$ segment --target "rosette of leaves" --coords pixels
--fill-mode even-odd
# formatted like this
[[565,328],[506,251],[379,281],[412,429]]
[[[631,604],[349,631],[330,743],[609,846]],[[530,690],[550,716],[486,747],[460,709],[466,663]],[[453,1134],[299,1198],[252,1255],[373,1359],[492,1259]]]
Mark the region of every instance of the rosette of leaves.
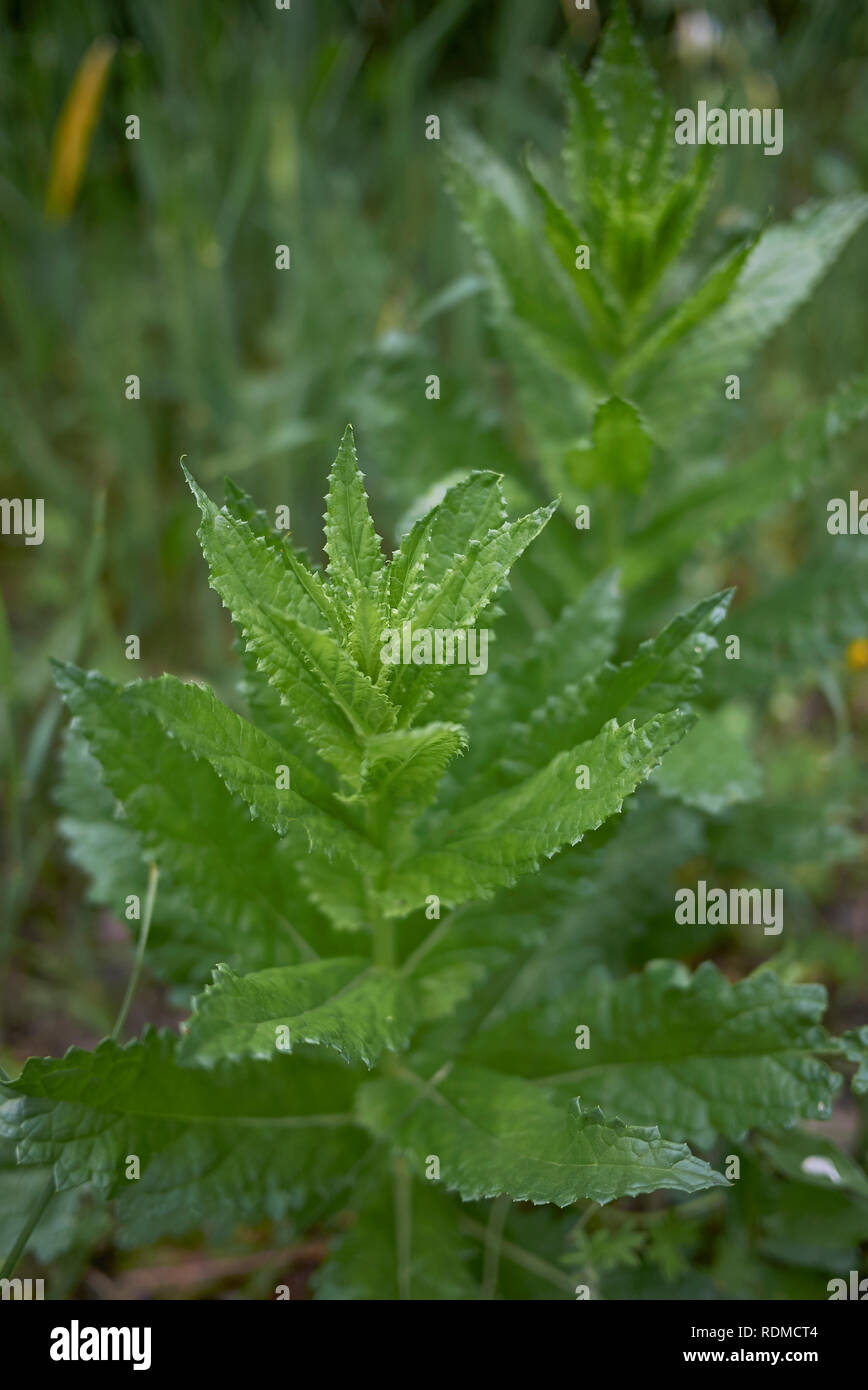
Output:
[[[159,885],[147,958],[165,979],[196,996],[181,1034],[150,1029],[139,1039],[27,1062],[17,1080],[4,1085],[0,1129],[20,1165],[50,1172],[58,1192],[81,1188],[114,1200],[122,1241],[132,1243],[204,1224],[293,1215],[297,1225],[340,1217],[331,1253],[315,1281],[324,1298],[463,1298],[498,1289],[496,1253],[549,1295],[569,1296],[572,1280],[545,1251],[552,1237],[526,1210],[510,1202],[559,1208],[668,1189],[676,1195],[728,1188],[714,1155],[752,1126],[775,1127],[828,1113],[841,1079],[821,1055],[859,1050],[822,1032],[823,989],[783,983],[769,972],[731,984],[717,971],[662,963],[622,980],[591,958],[581,908],[605,924],[607,875],[621,881],[629,904],[629,865],[642,858],[642,809],[623,830],[621,808],[695,721],[691,703],[730,596],[714,595],[674,620],[625,663],[612,662],[620,609],[610,580],[591,585],[523,657],[475,676],[466,665],[383,661],[384,634],[493,625],[509,571],[549,521],[551,506],[508,520],[497,475],[473,472],[419,518],[388,562],[375,531],[349,430],[331,472],[325,515],[325,570],[315,567],[231,484],[220,508],[192,481],[212,584],[235,619],[244,666],[244,714],[203,686],[166,675],[120,687],[96,673],[58,664],[57,682],[74,717],[60,792],[72,854],[91,875],[93,896],[119,915],[156,865]],[[575,1050],[580,1024],[590,1028],[590,1050]],[[666,810],[651,801],[659,841]],[[627,832],[621,869],[610,857]],[[658,847],[657,878],[672,867]]]

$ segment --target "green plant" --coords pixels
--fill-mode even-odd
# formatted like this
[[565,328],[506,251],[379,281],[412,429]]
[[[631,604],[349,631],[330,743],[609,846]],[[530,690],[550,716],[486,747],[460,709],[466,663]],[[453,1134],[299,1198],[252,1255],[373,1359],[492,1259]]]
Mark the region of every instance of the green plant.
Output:
[[[531,555],[533,592],[552,614],[604,566],[617,565],[626,596],[621,643],[656,626],[706,587],[737,584],[740,591],[694,701],[701,719],[651,780],[670,805],[667,823],[645,794],[604,857],[614,905],[585,883],[585,899],[566,890],[530,1003],[564,1026],[552,992],[567,961],[633,971],[658,955],[686,953],[671,929],[671,881],[782,883],[787,903],[787,943],[760,967],[784,979],[864,979],[865,953],[834,934],[835,867],[861,853],[856,824],[865,759],[851,721],[851,683],[844,650],[865,632],[868,552],[858,539],[830,538],[825,529],[827,497],[851,487],[859,440],[847,440],[867,415],[868,387],[864,375],[823,395],[822,376],[797,400],[755,367],[760,349],[803,303],[868,214],[864,194],[835,197],[800,208],[790,221],[761,224],[747,208],[734,217],[703,217],[723,153],[710,144],[678,166],[672,118],[623,2],[619,0],[586,79],[566,67],[568,125],[561,171],[531,153],[521,181],[470,133],[449,156],[449,181],[489,282],[494,332],[519,406],[527,493],[559,491],[564,501],[547,549]],[[758,1135],[740,1149],[749,1167],[728,1202],[723,1223],[713,1193],[703,1209],[702,1249],[676,1296],[813,1297],[823,1289],[819,1272],[856,1265],[865,1231],[864,1194],[806,1181],[802,1140],[820,1154],[822,1140],[789,1134],[773,1149]],[[594,1290],[615,1297],[660,1296],[649,1258],[607,1262],[608,1219],[594,1222],[577,1255]],[[737,977],[761,955],[761,940],[720,928],[700,946]],[[832,714],[834,736],[798,733],[798,711],[817,687]],[[864,1145],[864,1119],[851,1111],[853,1153]],[[843,1173],[850,1159],[839,1149],[832,1168]],[[511,639],[523,628],[511,612]],[[639,1118],[635,1100],[620,1112]]]
[[[858,245],[812,295],[866,214],[860,183],[859,21],[793,9],[758,41],[755,4],[720,6],[726,47],[703,67],[667,62],[666,87],[726,104],[717,61],[746,88],[777,82],[787,141],[781,160],[706,147],[692,167],[671,144],[672,116],[619,3],[586,80],[566,69],[570,123],[563,170],[534,153],[520,181],[492,154],[513,135],[553,149],[555,43],[580,62],[593,33],[518,0],[400,7],[389,26],[324,9],[302,35],[229,5],[193,29],[173,12],[129,12],[74,216],[62,226],[43,218],[49,137],[81,53],[118,18],[97,0],[90,16],[32,17],[13,30],[4,90],[10,120],[3,202],[5,444],[23,491],[46,493],[50,541],[37,568],[3,547],[0,686],[10,871],[2,924],[4,1063],[110,1033],[97,1051],[30,1063],[0,1105],[0,1266],[6,1275],[20,1253],[47,1265],[49,1295],[170,1293],[194,1267],[212,1289],[234,1253],[245,1298],[271,1297],[284,1269],[329,1257],[313,1281],[320,1297],[573,1298],[825,1298],[828,1277],[864,1267],[867,1225],[864,993],[866,951],[859,917],[867,548],[825,532],[825,499],[853,486],[866,381],[834,389],[858,339]],[[380,529],[424,494],[408,521],[450,492],[429,577],[461,559],[473,508],[501,504],[467,465],[501,474],[510,515],[559,493],[563,502],[474,626],[497,623],[488,674],[382,666],[382,567],[366,592],[333,594],[331,614],[299,604],[331,589],[230,484],[225,507],[286,565],[246,592],[275,642],[273,671],[242,620],[240,687],[219,608],[188,576],[193,536],[174,462],[187,449],[201,482],[247,473],[259,497],[293,504],[293,539],[313,535],[323,446],[349,416],[360,425]],[[608,1201],[524,1203],[557,1125],[566,1147],[659,1127],[661,1152],[691,1147],[707,1186]],[[611,817],[549,859],[547,834],[571,833],[550,775],[576,814],[590,803],[576,742],[597,741],[609,713],[639,729],[680,709],[695,722]],[[58,673],[79,721],[63,740],[58,798],[68,854],[89,882],[89,904],[54,844],[46,797],[60,698],[45,691],[48,652],[126,679],[119,632],[139,631],[145,667],[206,677],[227,705],[168,679],[121,688],[69,667]],[[673,920],[677,892],[698,883],[782,887],[785,933]],[[455,258],[465,241],[438,174],[440,149],[485,275]],[[125,1022],[191,1015],[189,1027],[119,1046]],[[118,984],[125,917],[136,935],[134,965],[114,1029]],[[798,205],[808,186],[837,196],[764,224],[753,209]],[[145,389],[132,407],[116,387],[131,349]],[[442,111],[442,144],[419,145],[425,111]],[[291,238],[294,273],[274,276],[272,244]],[[662,60],[665,4],[641,23]],[[835,63],[842,80],[822,121],[822,75]],[[375,678],[397,721],[375,733]],[[129,109],[142,112],[143,141],[117,139]],[[421,402],[428,372],[440,372],[443,399]],[[698,596],[736,586],[734,602],[698,605]],[[856,1074],[850,1098],[827,1063]],[[741,373],[741,399],[725,399],[728,373]],[[238,761],[267,748],[266,769]],[[186,1250],[138,1249],[179,1238]]]
[[[864,374],[817,403],[774,420],[778,437],[763,443],[732,463],[724,451],[744,452],[743,428],[768,401],[753,365],[760,350],[800,307],[868,216],[868,197],[860,193],[812,202],[784,223],[760,222],[746,209],[740,225],[704,227],[699,255],[692,246],[722,155],[720,146],[705,144],[679,165],[673,115],[633,27],[625,0],[619,0],[586,79],[565,64],[568,121],[561,169],[529,151],[523,181],[468,131],[447,159],[451,188],[488,278],[497,344],[511,369],[529,457],[551,492],[562,493],[567,517],[586,504],[593,516],[580,548],[561,538],[548,561],[562,591],[606,564],[617,563],[644,622],[673,597],[696,553],[724,554],[727,541],[827,479],[834,466],[834,444],[868,414],[868,384]],[[864,548],[850,547],[832,567],[809,532],[808,544],[817,546],[799,595],[829,609],[842,589],[864,596]],[[860,636],[867,614],[858,597],[841,617],[848,638]],[[818,636],[813,650],[806,633],[802,654],[820,665],[830,649]],[[741,374],[737,397],[726,385]],[[781,608],[787,603],[787,581],[781,581]]]
[[[122,1046],[115,1036],[60,1060],[31,1059],[6,1092],[0,1122],[22,1165],[51,1165],[47,1192],[88,1186],[114,1199],[124,1240],[293,1211],[302,1226],[352,1207],[357,1217],[315,1278],[321,1298],[458,1298],[495,1295],[501,1254],[529,1278],[568,1295],[571,1277],[536,1250],[533,1212],[522,1240],[505,1238],[506,1200],[563,1207],[666,1189],[682,1194],[726,1189],[728,1180],[685,1142],[720,1158],[721,1139],[828,1113],[841,1079],[822,1056],[859,1055],[859,1038],[831,1039],[820,1027],[824,990],[761,972],[732,986],[710,963],[695,972],[661,961],[623,980],[590,959],[587,939],[548,920],[551,899],[598,891],[605,907],[619,810],[695,720],[689,705],[730,595],[703,600],[622,664],[610,662],[620,609],[610,580],[595,583],[526,653],[481,676],[466,665],[384,661],[386,633],[396,628],[425,657],[426,632],[472,632],[494,619],[508,571],[550,519],[551,506],[508,522],[497,475],[474,472],[420,518],[387,564],[369,514],[349,431],[332,468],[325,517],[327,568],[322,574],[231,483],[219,510],[192,480],[212,582],[240,629],[248,719],[205,688],[167,676],[119,687],[95,673],[58,665],[55,676],[74,718],[62,794],[74,855],[91,870],[98,899],[140,921],[139,949],[169,981],[194,986],[222,959],[179,1035],[151,1030]],[[554,855],[555,875],[545,869],[531,918],[517,883]],[[581,1027],[590,1028],[591,1050],[578,1052]]]

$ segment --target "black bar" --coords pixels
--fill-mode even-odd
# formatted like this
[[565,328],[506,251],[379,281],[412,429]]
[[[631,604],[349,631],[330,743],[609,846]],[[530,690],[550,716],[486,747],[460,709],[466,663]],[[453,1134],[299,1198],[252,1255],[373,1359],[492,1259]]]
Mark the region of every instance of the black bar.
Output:
[[[868,1320],[860,1299],[824,1302],[702,1302],[600,1301],[560,1303],[556,1312],[546,1313],[544,1303],[527,1304],[517,1318],[513,1304],[477,1304],[452,1314],[445,1303],[392,1305],[382,1326],[375,1308],[300,1301],[273,1301],[1,1302],[0,1311],[5,1348],[18,1347],[25,1358],[21,1368],[54,1378],[164,1375],[168,1371],[194,1375],[271,1374],[283,1365],[288,1376],[301,1370],[300,1352],[310,1361],[322,1358],[323,1370],[333,1379],[336,1352],[354,1360],[357,1375],[370,1374],[390,1346],[407,1376],[419,1370],[418,1351],[407,1353],[406,1334],[417,1328],[425,1338],[422,1362],[428,1378],[441,1356],[445,1371],[453,1372],[472,1352],[485,1357],[487,1377],[501,1356],[513,1358],[518,1343],[543,1373],[566,1355],[574,1360],[576,1378],[588,1372],[591,1352],[599,1370],[668,1373],[679,1368],[687,1371],[800,1368],[827,1376],[858,1364]],[[105,1350],[109,1359],[115,1346],[128,1360],[83,1360],[81,1351],[103,1350],[101,1330],[105,1328],[126,1329],[128,1336],[106,1336]],[[77,1360],[53,1359],[54,1350],[80,1354]],[[453,1329],[464,1333],[460,1345],[453,1340]],[[351,1337],[335,1340],[350,1325]]]

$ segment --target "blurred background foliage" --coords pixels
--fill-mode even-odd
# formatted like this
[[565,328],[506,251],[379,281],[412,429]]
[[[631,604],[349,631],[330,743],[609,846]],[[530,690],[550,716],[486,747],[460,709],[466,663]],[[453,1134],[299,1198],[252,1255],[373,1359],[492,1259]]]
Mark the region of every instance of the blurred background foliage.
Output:
[[[346,421],[352,420],[375,514],[390,546],[404,512],[451,470],[492,466],[519,485],[535,486],[533,450],[491,324],[480,267],[446,187],[442,157],[459,128],[473,129],[515,170],[529,144],[553,161],[563,139],[562,57],[586,68],[610,5],[577,11],[569,0],[293,0],[291,16],[260,0],[179,5],[167,0],[5,0],[0,58],[0,418],[5,496],[44,496],[47,540],[39,549],[5,537],[0,548],[0,682],[5,864],[0,995],[0,1055],[11,1070],[23,1056],[91,1044],[111,1027],[130,962],[126,929],[92,907],[56,836],[57,706],[46,658],[75,658],[118,679],[168,671],[205,677],[231,698],[235,680],[228,625],[205,581],[192,506],[178,463],[183,454],[212,494],[228,472],[268,510],[289,504],[295,536],[317,553],[324,476]],[[868,12],[860,0],[719,0],[704,5],[647,0],[631,8],[672,106],[743,92],[751,103],[785,108],[785,144],[778,159],[735,147],[721,163],[696,241],[718,243],[815,198],[863,190],[868,172]],[[803,688],[775,694],[764,739],[784,859],[804,861],[801,929],[785,968],[832,984],[842,1024],[861,1021],[868,929],[865,875],[853,837],[845,870],[811,866],[817,823],[793,803],[849,801],[864,755],[868,643],[853,642]],[[764,1278],[749,1261],[758,1250],[778,1259],[781,1296],[818,1296],[798,1269],[825,1267],[799,1225],[813,1191],[766,1200],[788,1171],[781,1144],[724,1219],[716,1202],[674,1233],[650,1215],[607,1215],[575,1241],[575,1264],[591,1261],[608,1296],[636,1297],[653,1290],[653,1260],[637,1275],[631,1255],[644,1247],[677,1289],[696,1258],[729,1296],[757,1296]],[[772,338],[752,372],[763,384],[740,405],[739,452],[757,448],[864,362],[864,308],[854,287],[868,283],[868,237],[856,237],[786,330]],[[179,1297],[273,1287],[273,1262],[298,1234],[288,1229],[234,1233],[219,1256],[164,1250],[151,1258],[160,1276],[108,1248],[103,1214],[78,1210],[79,1199],[55,1204],[33,1247],[64,1287],[102,1298],[109,1288]],[[769,571],[795,570],[817,535],[816,505],[800,504],[719,556],[700,556],[696,585],[735,581],[750,595]],[[696,852],[743,865],[761,836],[739,809],[696,836]],[[863,425],[836,447],[833,477],[855,487],[868,435]],[[662,912],[640,947],[625,937],[625,967],[673,945]],[[130,1023],[175,1018],[156,985],[141,989]],[[293,1298],[319,1256],[308,1232],[292,1261]],[[822,1211],[814,1223],[836,1256],[868,1233],[841,1235]],[[559,1258],[546,1213],[513,1212],[509,1229],[531,1225]],[[131,673],[123,638],[139,635],[142,659]],[[427,115],[440,116],[440,143],[424,139]],[[291,270],[275,269],[275,246],[290,246]],[[141,400],[125,399],[125,377],[140,377]],[[426,400],[426,376],[440,376],[441,399]],[[140,140],[123,135],[130,113],[141,120]]]

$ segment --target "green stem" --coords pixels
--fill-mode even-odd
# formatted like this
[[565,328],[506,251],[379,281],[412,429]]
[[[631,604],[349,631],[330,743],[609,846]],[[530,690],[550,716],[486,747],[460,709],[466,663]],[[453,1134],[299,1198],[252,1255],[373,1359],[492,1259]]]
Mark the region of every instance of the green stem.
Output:
[[[381,895],[385,888],[388,875],[388,867],[383,867],[374,884],[369,877],[365,881],[365,894],[373,942],[372,952],[373,964],[381,968],[392,969],[395,964],[395,951],[394,926],[381,909]],[[388,843],[388,820],[381,824],[376,801],[372,801],[367,807],[366,826],[369,837],[378,848]]]
[[0,1279],[6,1279],[11,1278],[19,1260],[32,1234],[45,1211],[55,1191],[54,1175],[52,1170],[43,1189],[38,1196],[29,1216],[5,1262],[0,1273]]
[[448,913],[402,964],[400,972],[404,975],[410,975],[419,963],[447,933],[451,931],[457,922],[466,911],[466,907],[463,905]]
[[156,864],[150,864],[143,918],[133,965],[124,998],[115,1024],[111,1034],[112,1039],[117,1041],[122,1031],[137,985],[145,953],[156,894],[159,874]]
[[491,1208],[485,1242],[483,1273],[479,1299],[489,1301],[496,1298],[499,1263],[503,1240],[503,1233],[511,1199],[505,1194],[495,1199]]
[[574,1229],[579,1230],[584,1229],[590,1219],[599,1209],[595,1204],[588,1203]]
[[397,1266],[398,1297],[400,1301],[409,1301],[411,1296],[412,1217],[412,1200],[410,1175],[406,1159],[402,1157],[396,1157],[394,1167],[394,1190]]
[[[508,1241],[501,1241],[501,1257],[526,1269],[538,1277],[567,1292],[573,1293],[575,1280],[535,1254]],[[469,1218],[458,1217],[459,1229],[466,1234],[479,1240],[486,1241],[488,1236],[488,1228]]]
[[[271,917],[276,920],[282,930],[289,936],[303,960],[310,962],[319,960],[320,956],[288,919],[281,914],[268,900],[262,893],[257,895],[257,900]],[[276,963],[272,952],[272,964]]]
[[[146,948],[158,882],[158,871],[155,864],[150,865],[142,925],[132,970],[123,1002],[111,1036],[116,1041],[122,1031],[138,980]],[[37,1199],[0,1273],[0,1278],[10,1278],[32,1234],[42,1217],[55,1191],[54,1175],[52,1171]],[[3,1071],[1,1079],[8,1082],[10,1077]]]
[[395,947],[393,923],[385,916],[376,904],[372,903],[373,895],[369,894],[370,913],[373,942],[373,961],[376,966],[386,969],[393,969],[395,962]]

